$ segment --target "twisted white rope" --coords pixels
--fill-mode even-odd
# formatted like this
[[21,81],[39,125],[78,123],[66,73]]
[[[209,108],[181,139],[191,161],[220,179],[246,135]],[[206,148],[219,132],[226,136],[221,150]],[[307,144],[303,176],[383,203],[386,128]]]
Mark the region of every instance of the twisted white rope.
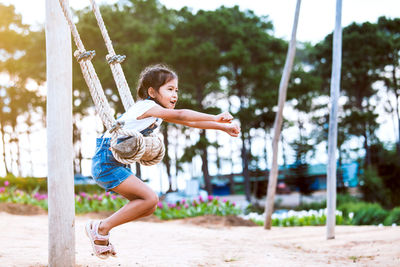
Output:
[[68,8],[63,0],[59,0],[60,5],[70,28],[73,38],[78,49],[78,51],[75,51],[74,56],[79,59],[79,63],[85,80],[88,85],[91,94],[96,107],[96,112],[100,115],[103,122],[108,130],[115,122],[114,118],[110,115],[112,114],[111,108],[108,103],[101,85],[93,66],[90,60],[94,55],[93,53],[88,56],[83,56],[88,54],[81,40],[78,32],[75,25],[72,21],[72,17]]
[[[90,0],[92,5],[92,9],[94,13],[99,27],[106,45],[109,54],[105,57],[110,65],[111,70],[119,92],[125,110],[128,110],[134,103],[134,101],[127,82],[124,73],[120,64],[125,58],[126,56],[116,55],[112,45],[112,42],[109,36],[100,12],[99,8],[94,0]],[[109,60],[112,58],[117,58],[118,60]]]
[[[75,25],[72,21],[72,17],[69,9],[63,0],[59,0],[60,5],[70,28],[73,38],[78,49],[74,54],[79,63],[85,80],[87,84],[93,100],[95,104],[96,111],[100,116],[105,127],[112,133],[111,144],[111,150],[115,159],[124,164],[131,164],[138,161],[144,165],[151,165],[159,163],[162,159],[165,153],[165,148],[161,138],[157,136],[161,145],[158,154],[150,160],[145,160],[141,159],[146,153],[146,143],[143,135],[135,130],[123,130],[112,115],[112,111],[102,88],[102,86],[91,61],[96,52],[92,51],[86,51],[80,37]],[[111,69],[117,74],[113,77],[116,79],[119,90],[125,109],[128,109],[134,103],[128,87],[120,64],[123,60],[122,56],[116,56],[110,41],[106,44],[107,48],[113,53],[112,58]],[[113,147],[117,144],[118,135],[133,136],[137,141],[137,151],[133,157],[129,158],[123,158],[118,155]],[[146,137],[147,138],[154,138],[156,136]],[[126,97],[128,91],[130,97]],[[108,36],[106,29],[105,31],[107,38]],[[147,151],[149,155],[152,151]],[[95,2],[91,0],[92,4]],[[105,28],[103,22],[103,28]]]

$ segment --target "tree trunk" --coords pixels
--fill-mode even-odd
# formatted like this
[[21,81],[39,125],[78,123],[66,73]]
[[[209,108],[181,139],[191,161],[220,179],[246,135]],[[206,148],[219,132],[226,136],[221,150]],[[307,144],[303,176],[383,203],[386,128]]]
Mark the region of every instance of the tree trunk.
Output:
[[[205,187],[206,190],[209,195],[213,194],[212,193],[212,189],[211,178],[209,174],[208,165],[208,154],[207,147],[202,149],[201,160],[202,158],[202,171],[204,179]],[[206,135],[205,130],[201,130],[200,133],[200,138],[206,138]]]
[[[173,191],[172,186],[171,167],[170,159],[168,151],[169,146],[168,137],[168,126],[167,124],[163,126],[163,134],[165,150],[165,155],[163,159],[163,163],[165,164],[168,178],[169,183],[169,187],[167,191],[167,193]],[[160,178],[161,180],[161,177]]]
[[177,130],[176,132],[176,136],[174,148],[175,160],[175,179],[176,189],[178,192],[178,177],[179,167],[178,154],[178,141],[179,135]]
[[288,166],[286,152],[284,144],[284,137],[282,133],[280,137],[281,139],[282,149],[283,165],[284,167]]
[[265,212],[266,214],[264,226],[265,229],[271,229],[271,218],[274,206],[274,201],[277,181],[278,175],[278,146],[281,130],[283,119],[283,110],[286,99],[288,83],[293,65],[296,49],[296,34],[297,28],[300,9],[301,0],[298,0],[297,2],[292,32],[291,40],[289,44],[288,52],[285,64],[283,73],[280,84],[279,89],[278,111],[277,111],[274,123],[274,133],[272,145],[273,157],[272,161],[272,165],[269,177],[267,194],[265,206]]
[[82,160],[83,156],[82,155],[82,151],[81,146],[82,148],[81,135],[81,130],[78,126],[77,121],[81,120],[80,119],[78,114],[73,117],[74,121],[73,126],[73,141],[75,157],[74,158],[74,172],[79,174],[82,173]]
[[369,145],[368,141],[367,126],[365,125],[363,134],[364,140],[364,146],[363,144],[365,151],[365,160],[364,164],[366,167],[371,165],[371,161]]
[[[234,164],[232,158],[231,159],[230,161],[231,165],[231,172],[229,176],[230,188],[230,194],[235,194],[235,184],[233,175],[234,173]],[[230,138],[230,155],[232,156],[233,154],[233,140],[234,139]],[[231,107],[232,107],[231,101],[230,100],[228,96],[229,108],[229,112],[232,113]]]
[[7,165],[6,156],[6,152],[5,135],[5,131],[2,123],[0,126],[0,129],[2,137],[3,156],[5,171],[6,171],[6,175],[10,173],[9,170],[8,166]]
[[244,132],[241,134],[242,146],[241,150],[242,164],[242,172],[244,180],[244,184],[246,200],[249,202],[251,202],[251,195],[250,180],[248,168],[249,163],[248,162],[248,152],[247,148],[246,143],[248,137],[245,137],[246,134]]
[[266,129],[264,132],[264,138],[265,144],[263,154],[264,152],[264,157],[266,168],[267,170],[268,168],[268,153],[267,149],[268,139],[268,135]]
[[[212,189],[211,178],[209,174],[208,161],[208,155],[207,146],[201,148],[202,170],[205,185],[207,193],[210,195],[212,194]],[[197,92],[196,98],[197,104],[200,110],[203,110],[202,102],[204,97],[203,92],[203,87],[204,86],[201,85],[197,86],[197,88],[196,92]],[[204,140],[207,140],[206,136],[206,132],[203,128],[200,132],[200,139],[204,138]]]
[[28,150],[29,158],[30,172],[29,176],[34,176],[33,163],[32,149],[31,144],[31,138],[30,138],[32,131],[31,133],[32,121],[31,115],[28,111],[28,115],[26,123],[27,125],[27,130],[26,135],[27,133],[27,139],[29,146]]
[[[15,139],[14,137],[16,147],[17,149],[17,157],[16,161],[18,173],[18,176],[22,176],[22,172],[21,157],[20,144],[20,140],[17,134],[16,135]],[[14,129],[15,131],[15,128]]]
[[217,175],[220,175],[221,173],[222,159],[221,159],[219,151],[220,151],[218,141],[220,136],[218,131],[217,133],[216,131],[216,138],[217,142],[216,151],[216,161],[215,163],[217,167]]
[[395,107],[394,111],[396,112],[396,116],[398,124],[397,127],[397,131],[398,137],[397,135],[396,149],[398,157],[400,157],[400,112],[399,108],[400,96],[398,92],[398,87],[396,75],[396,68],[393,68],[392,74],[393,80],[393,85],[394,83],[393,89],[396,98],[395,101]]
[[[16,131],[16,125],[11,125],[12,129],[11,140],[10,138],[11,152],[11,159],[15,168],[11,168],[17,172],[15,173],[13,174],[20,177],[22,172],[21,169],[22,169],[20,157],[20,151],[19,140],[18,135]],[[12,149],[12,145],[14,144],[16,149],[14,150]]]

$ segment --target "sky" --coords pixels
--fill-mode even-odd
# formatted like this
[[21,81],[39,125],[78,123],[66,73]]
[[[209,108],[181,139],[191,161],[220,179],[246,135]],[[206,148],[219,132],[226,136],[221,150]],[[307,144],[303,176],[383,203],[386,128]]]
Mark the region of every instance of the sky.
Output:
[[[232,6],[237,5],[243,10],[248,9],[252,10],[258,15],[267,15],[273,22],[275,29],[275,36],[289,40],[291,33],[296,0],[229,0],[158,0],[163,4],[169,8],[179,9],[185,5],[189,7],[194,11],[201,9],[212,10],[222,6]],[[336,5],[336,1],[332,0],[303,0],[301,6],[299,22],[297,34],[297,40],[304,42],[306,41],[314,43],[321,41],[325,36],[333,31],[334,25]],[[343,0],[342,9],[342,25],[345,26],[355,22],[376,22],[378,17],[383,16],[391,18],[400,17],[400,0]],[[8,4],[13,3],[16,7],[16,11],[22,14],[24,23],[36,25],[45,23],[45,0],[0,0],[0,3]],[[72,8],[79,9],[89,5],[90,0],[68,0]],[[115,0],[98,0],[97,3],[113,3],[118,2]]]
[[[273,23],[275,36],[287,40],[290,38],[296,3],[296,0],[263,0],[201,0],[158,0],[163,4],[169,8],[179,9],[185,5],[195,11],[200,9],[211,10],[215,9],[223,5],[229,7],[238,5],[241,10],[250,9],[260,16],[268,16]],[[325,36],[333,31],[335,20],[336,1],[332,0],[303,0],[301,4],[299,23],[297,31],[297,40],[301,42],[310,42],[314,44],[323,40]],[[367,21],[375,23],[380,16],[385,16],[389,18],[400,18],[400,0],[343,0],[342,9],[342,26],[345,27],[353,22],[362,23]],[[16,7],[16,11],[22,15],[23,22],[37,27],[45,23],[45,6],[46,0],[0,0],[1,4],[12,4]],[[90,0],[69,0],[71,7],[75,9],[82,9],[90,4]],[[386,140],[395,140],[392,126],[383,126],[382,132],[391,132],[391,134],[385,137]],[[118,0],[98,0],[97,3],[114,3]],[[41,167],[45,169],[45,159]],[[322,157],[323,162],[326,157]],[[0,170],[1,175],[3,170]]]

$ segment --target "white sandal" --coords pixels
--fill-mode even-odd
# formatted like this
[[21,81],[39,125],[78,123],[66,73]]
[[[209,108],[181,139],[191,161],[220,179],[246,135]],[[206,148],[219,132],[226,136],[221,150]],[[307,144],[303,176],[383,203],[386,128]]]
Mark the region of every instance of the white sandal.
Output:
[[[93,250],[96,256],[102,259],[107,259],[110,255],[116,257],[116,253],[114,247],[109,241],[110,234],[104,235],[102,235],[98,233],[98,228],[101,221],[93,221],[91,220],[86,224],[85,229],[86,234],[90,240]],[[109,243],[106,245],[100,245],[95,243],[95,241],[106,241]]]

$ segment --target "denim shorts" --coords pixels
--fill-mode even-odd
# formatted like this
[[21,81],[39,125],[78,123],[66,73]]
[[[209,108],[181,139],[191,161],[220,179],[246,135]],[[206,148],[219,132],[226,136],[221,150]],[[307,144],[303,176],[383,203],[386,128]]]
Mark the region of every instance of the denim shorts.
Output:
[[113,157],[111,150],[109,150],[110,146],[111,138],[96,138],[96,152],[92,160],[92,174],[93,178],[99,186],[103,188],[107,191],[112,191],[113,187],[114,188],[120,184],[130,176],[134,174],[129,167],[130,166],[119,162]]

